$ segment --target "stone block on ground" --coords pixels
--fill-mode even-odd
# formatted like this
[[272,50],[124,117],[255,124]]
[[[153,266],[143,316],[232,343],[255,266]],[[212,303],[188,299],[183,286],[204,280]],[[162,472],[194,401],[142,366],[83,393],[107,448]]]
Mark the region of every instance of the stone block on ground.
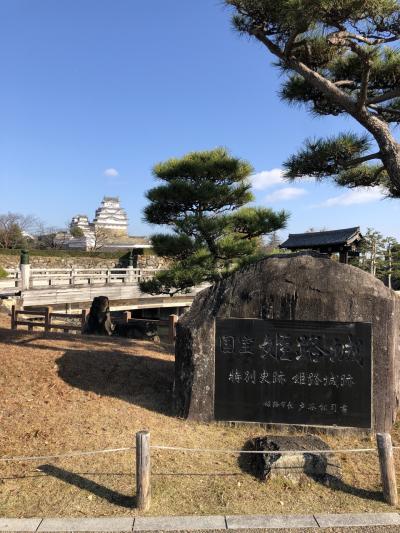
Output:
[[[278,477],[284,477],[293,482],[299,482],[304,476],[309,476],[324,482],[329,482],[332,478],[341,479],[341,472],[340,463],[336,455],[329,453],[329,445],[317,436],[310,435],[300,436],[280,436],[270,435],[252,439],[246,444],[245,449],[261,451],[265,450],[265,454],[246,455],[248,467],[256,477],[264,481]],[[268,453],[268,451],[274,452],[293,450],[305,451],[316,450],[326,450],[328,453],[300,453],[286,454]]]

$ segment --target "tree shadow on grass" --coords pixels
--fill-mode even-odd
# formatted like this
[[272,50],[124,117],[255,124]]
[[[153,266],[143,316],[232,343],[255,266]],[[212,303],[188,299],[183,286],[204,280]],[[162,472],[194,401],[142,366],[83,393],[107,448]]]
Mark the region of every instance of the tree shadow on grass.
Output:
[[174,366],[174,361],[138,355],[131,355],[114,349],[105,351],[66,350],[64,354],[56,360],[59,376],[67,383],[82,390],[95,392],[100,395],[114,397],[162,414],[172,416],[172,390]]
[[[173,355],[174,350],[171,344],[164,342],[160,344],[151,341],[130,339],[114,336],[104,336],[75,334],[58,332],[53,331],[51,332],[20,330],[11,330],[0,327],[0,343],[21,346],[31,346],[38,349],[65,351],[65,346],[54,344],[44,344],[50,340],[59,341],[66,341],[72,345],[76,344],[83,349],[87,349],[91,346],[105,348],[125,347],[134,348],[138,350],[143,349],[162,354]],[[37,341],[44,341],[42,345]]]
[[132,508],[136,506],[136,498],[133,496],[128,496],[120,493],[81,476],[81,475],[73,473],[50,464],[40,465],[39,470],[44,473],[83,490],[90,492],[95,495],[106,500],[111,503],[126,508]]
[[[382,492],[355,487],[345,482],[335,475],[331,475],[319,476],[304,472],[304,475],[317,482],[334,491],[338,491],[364,499],[368,499],[382,502],[384,501]],[[255,455],[247,453],[239,455],[238,460],[238,465],[243,472],[254,477],[263,483],[268,483],[268,480],[261,479],[260,474],[260,464]],[[255,449],[253,439],[249,439],[242,447],[243,451],[250,451]],[[312,458],[310,453],[310,460],[312,463]],[[279,456],[275,456],[277,461]]]

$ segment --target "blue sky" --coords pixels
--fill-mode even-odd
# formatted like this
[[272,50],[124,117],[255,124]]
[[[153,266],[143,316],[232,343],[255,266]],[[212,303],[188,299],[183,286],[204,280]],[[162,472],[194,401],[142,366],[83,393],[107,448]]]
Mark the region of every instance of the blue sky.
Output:
[[142,222],[142,209],[146,203],[144,192],[156,184],[150,170],[156,162],[191,151],[226,146],[234,154],[250,161],[255,169],[254,188],[257,204],[290,211],[292,215],[285,234],[304,231],[311,227],[331,229],[359,225],[364,229],[369,226],[400,239],[400,200],[383,200],[379,191],[350,191],[325,182],[319,185],[313,182],[283,183],[279,170],[287,157],[299,148],[305,138],[359,129],[351,119],[333,118],[313,119],[304,110],[290,108],[278,100],[279,74],[271,65],[272,59],[260,45],[236,34],[230,27],[229,13],[218,0],[3,0],[0,4],[0,65],[2,76],[0,107],[1,124],[0,135],[0,214],[8,211],[36,214],[50,226],[62,227],[75,213],[87,213],[91,218],[104,195],[118,195],[129,215],[131,234],[144,235],[157,230]]

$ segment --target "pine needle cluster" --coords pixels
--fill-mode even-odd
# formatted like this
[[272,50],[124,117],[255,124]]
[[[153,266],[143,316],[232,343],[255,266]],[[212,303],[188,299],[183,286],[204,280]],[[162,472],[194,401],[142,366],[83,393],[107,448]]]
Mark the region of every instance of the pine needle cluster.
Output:
[[351,115],[366,131],[366,135],[344,133],[327,139],[307,139],[303,149],[288,159],[285,165],[287,178],[291,180],[308,176],[319,178],[330,177],[340,185],[351,187],[381,185],[389,196],[400,198],[400,145],[393,134],[393,127],[400,123],[400,52],[396,45],[400,39],[400,1],[393,0],[225,0],[226,4],[234,8],[233,25],[239,32],[257,38],[277,59],[275,64],[284,75],[279,97],[293,105],[303,105],[314,115]]
[[205,282],[215,282],[247,263],[262,257],[262,236],[284,228],[289,215],[284,211],[275,212],[268,208],[247,206],[253,199],[249,177],[253,170],[248,162],[231,156],[225,148],[218,148],[210,151],[192,152],[179,159],[170,159],[154,166],[153,174],[162,183],[147,192],[148,204],[144,211],[144,217],[147,222],[169,228],[169,233],[159,233],[152,236],[153,248],[158,255],[170,258],[171,264],[168,269],[157,274],[155,278],[141,283],[141,290],[153,294],[172,294],[188,291],[192,287]]

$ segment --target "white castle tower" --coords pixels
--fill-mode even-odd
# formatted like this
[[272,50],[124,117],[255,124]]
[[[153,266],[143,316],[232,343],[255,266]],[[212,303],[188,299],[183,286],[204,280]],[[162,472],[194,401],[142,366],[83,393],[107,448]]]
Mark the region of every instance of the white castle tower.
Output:
[[120,201],[118,197],[104,197],[100,207],[96,210],[95,217],[93,221],[93,225],[98,228],[104,228],[115,234],[128,235],[128,218],[124,209],[120,207]]
[[75,215],[72,219],[70,227],[73,228],[77,227],[81,229],[85,235],[91,231],[89,220],[87,216],[85,215]]

